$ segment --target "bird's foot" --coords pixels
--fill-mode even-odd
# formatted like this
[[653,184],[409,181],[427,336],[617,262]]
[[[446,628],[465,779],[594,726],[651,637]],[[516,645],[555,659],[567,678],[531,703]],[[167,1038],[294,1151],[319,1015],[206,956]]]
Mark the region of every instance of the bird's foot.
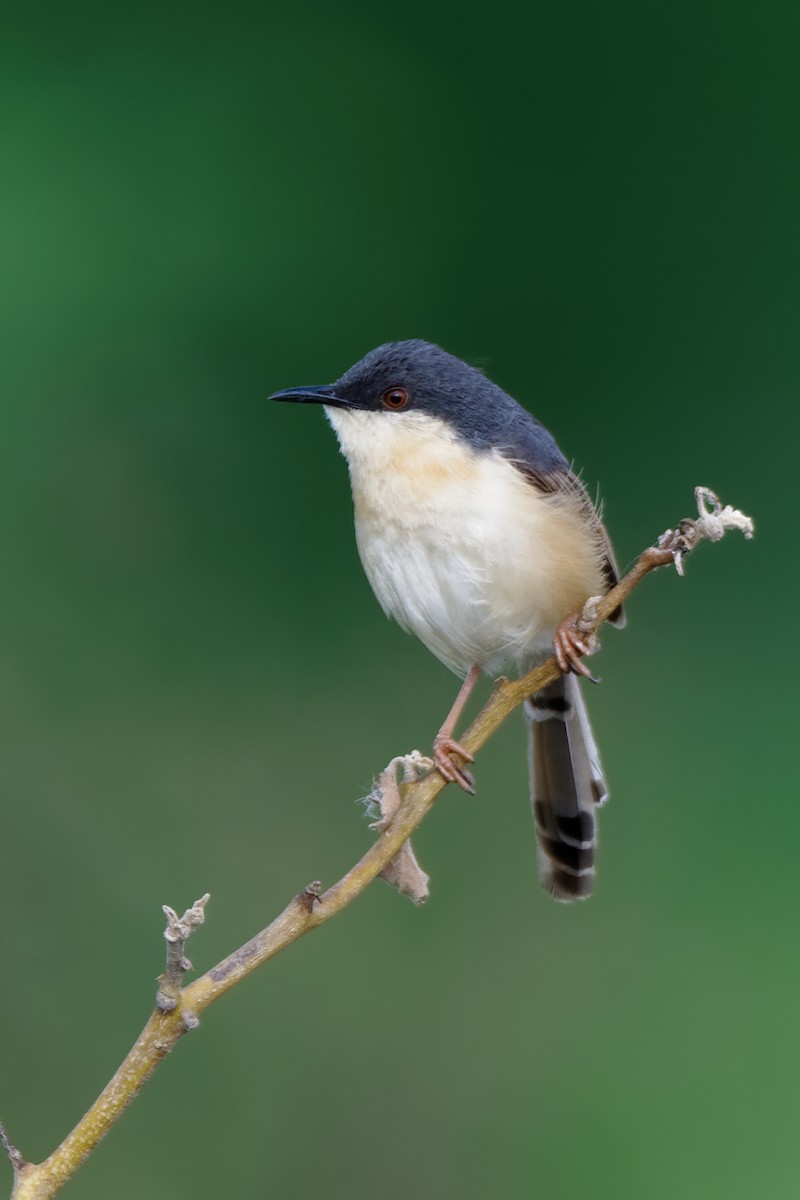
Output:
[[595,652],[594,636],[585,634],[580,625],[581,614],[577,612],[569,615],[559,626],[554,637],[553,647],[556,660],[562,672],[582,675],[595,683],[600,682],[581,660],[581,655],[590,655]]
[[467,751],[461,744],[448,735],[440,733],[435,737],[433,745],[433,759],[436,768],[446,781],[458,784],[466,792],[471,795],[475,795],[475,781],[473,776],[465,767],[458,763],[457,758],[462,759],[466,763],[474,763],[474,756]]

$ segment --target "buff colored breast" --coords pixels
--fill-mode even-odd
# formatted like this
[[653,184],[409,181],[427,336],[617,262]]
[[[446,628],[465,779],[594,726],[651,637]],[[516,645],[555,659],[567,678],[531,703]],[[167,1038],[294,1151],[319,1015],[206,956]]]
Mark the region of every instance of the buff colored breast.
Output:
[[497,673],[505,663],[523,664],[548,648],[559,620],[589,596],[603,590],[600,554],[595,537],[578,505],[569,496],[541,494],[498,452],[476,454],[437,419],[423,413],[389,414],[327,409],[349,467],[354,501],[357,543],[364,569],[382,607],[456,673],[463,675],[477,662],[487,673]]

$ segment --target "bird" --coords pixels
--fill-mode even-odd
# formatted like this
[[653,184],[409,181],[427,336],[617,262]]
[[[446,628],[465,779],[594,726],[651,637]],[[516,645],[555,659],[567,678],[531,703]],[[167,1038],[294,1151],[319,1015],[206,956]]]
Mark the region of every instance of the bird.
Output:
[[[524,702],[539,876],[543,889],[560,902],[588,898],[594,886],[597,837],[596,809],[609,793],[578,678],[591,675],[581,656],[590,652],[575,616],[590,597],[605,594],[619,579],[614,553],[599,512],[551,434],[532,414],[480,370],[430,342],[414,339],[387,343],[372,349],[332,384],[293,387],[273,393],[270,400],[322,405],[348,465],[354,505],[356,542],[365,573],[383,610],[464,681],[433,743],[433,764],[444,778],[473,793],[472,756],[454,737],[458,720],[478,677],[512,669],[521,675],[555,653],[562,675]],[[620,626],[625,620],[620,608],[608,619]]]

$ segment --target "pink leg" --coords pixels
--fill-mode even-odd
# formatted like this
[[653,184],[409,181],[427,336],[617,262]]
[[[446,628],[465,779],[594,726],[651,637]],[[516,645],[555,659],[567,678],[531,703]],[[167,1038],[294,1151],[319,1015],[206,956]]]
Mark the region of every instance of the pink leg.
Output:
[[563,620],[557,629],[553,644],[555,656],[560,669],[564,673],[580,674],[594,682],[598,682],[581,660],[581,655],[588,655],[592,653],[592,647],[588,644],[578,628],[579,613],[575,612]]
[[470,764],[475,757],[453,738],[452,734],[473,688],[480,674],[480,666],[474,665],[464,681],[448,715],[433,743],[433,756],[435,765],[440,774],[449,782],[457,783],[461,788],[471,794],[476,790],[473,775],[453,759],[454,754]]

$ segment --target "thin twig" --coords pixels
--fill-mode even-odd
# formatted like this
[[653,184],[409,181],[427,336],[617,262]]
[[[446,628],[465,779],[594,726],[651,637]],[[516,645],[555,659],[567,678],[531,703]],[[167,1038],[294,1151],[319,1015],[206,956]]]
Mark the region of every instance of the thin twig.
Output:
[[169,905],[163,905],[162,909],[167,919],[167,924],[164,934],[166,945],[166,969],[158,981],[160,985],[156,998],[157,1007],[164,1012],[172,1011],[180,1002],[181,985],[186,972],[192,969],[192,964],[185,954],[186,943],[193,930],[205,921],[205,907],[210,897],[207,892],[179,917]]
[[13,1167],[16,1175],[26,1164],[26,1161],[21,1153],[11,1141],[2,1122],[0,1122],[0,1143],[5,1151]]
[[[179,981],[189,965],[184,954],[185,938],[201,920],[206,896],[180,918],[168,909],[168,966],[161,980],[157,1006],[128,1056],[92,1107],[49,1158],[39,1164],[28,1164],[2,1133],[3,1141],[16,1169],[12,1200],[48,1200],[64,1185],[126,1109],[158,1065],[185,1032],[197,1026],[200,1013],[276,953],[336,915],[390,866],[447,784],[436,772],[398,784],[401,801],[393,816],[366,853],[337,883],[322,893],[318,881],[306,886],[272,923],[190,985],[181,989]],[[645,550],[629,573],[606,596],[591,598],[578,618],[583,634],[594,637],[598,629],[651,570],[672,563],[682,574],[684,558],[701,539],[718,540],[727,529],[738,529],[747,537],[753,536],[753,521],[729,507],[724,508],[709,489],[697,488],[698,517],[682,521],[676,529],[665,532],[656,545]],[[488,702],[460,741],[474,755],[521,702],[556,678],[560,672],[554,656],[517,681],[499,680]]]

